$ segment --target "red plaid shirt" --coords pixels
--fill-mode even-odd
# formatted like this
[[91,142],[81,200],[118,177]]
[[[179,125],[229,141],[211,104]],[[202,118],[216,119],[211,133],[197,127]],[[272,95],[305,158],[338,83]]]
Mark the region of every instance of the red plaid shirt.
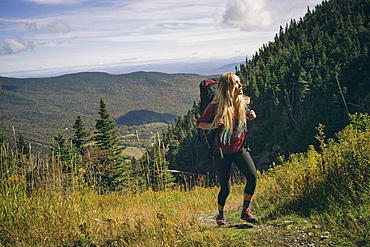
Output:
[[[232,135],[230,140],[230,144],[227,142],[226,144],[222,143],[220,143],[220,139],[217,135],[215,138],[214,145],[213,147],[214,151],[220,153],[220,146],[223,154],[230,154],[235,153],[242,150],[244,145],[245,133],[243,128],[240,138],[239,136],[238,138],[238,119],[235,119],[233,129]],[[202,115],[197,119],[196,124],[198,128],[200,122],[207,122],[211,123],[213,120],[215,116],[217,109],[217,105],[215,104],[209,104],[208,106]],[[223,130],[223,127],[220,128]]]

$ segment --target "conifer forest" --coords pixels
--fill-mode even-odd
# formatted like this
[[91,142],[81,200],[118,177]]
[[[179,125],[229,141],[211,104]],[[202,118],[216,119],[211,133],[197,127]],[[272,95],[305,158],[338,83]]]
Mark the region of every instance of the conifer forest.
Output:
[[[251,246],[365,246],[370,246],[370,172],[370,137],[370,0],[325,0],[313,10],[308,9],[306,14],[298,20],[293,20],[278,29],[273,41],[265,44],[251,57],[234,70],[241,79],[244,91],[251,99],[251,107],[257,114],[257,119],[248,122],[248,138],[252,156],[259,171],[259,184],[255,206],[262,220],[258,229],[261,233],[248,236]],[[98,98],[96,111],[99,115],[92,126],[87,126],[83,115],[76,115],[69,135],[59,132],[48,137],[54,141],[45,154],[34,150],[26,135],[14,131],[14,137],[0,130],[0,246],[246,246],[244,234],[227,235],[230,228],[223,233],[213,226],[199,224],[199,211],[206,215],[212,212],[209,201],[202,200],[216,197],[218,180],[212,164],[202,162],[196,140],[198,132],[195,121],[199,116],[200,103],[196,100],[188,111],[151,136],[152,140],[140,158],[123,155],[125,148],[116,121],[111,117],[109,99]],[[287,226],[286,221],[304,222],[300,229],[311,229],[311,234],[296,236]],[[235,169],[232,179],[237,191],[241,191],[243,179]],[[275,227],[276,239],[268,231]],[[58,231],[50,228],[53,224],[60,227]],[[230,200],[236,205],[233,193]],[[121,209],[118,202],[125,202]],[[71,216],[62,213],[69,210]],[[235,221],[237,217],[231,214],[231,218]],[[142,204],[145,210],[139,211]]]

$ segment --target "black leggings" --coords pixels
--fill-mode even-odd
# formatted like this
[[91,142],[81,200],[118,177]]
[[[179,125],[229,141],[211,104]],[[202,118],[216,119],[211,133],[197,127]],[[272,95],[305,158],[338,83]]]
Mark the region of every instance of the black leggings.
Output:
[[257,175],[255,166],[249,152],[244,149],[240,151],[233,154],[224,154],[224,158],[222,160],[220,153],[215,153],[214,157],[214,161],[221,189],[218,195],[218,205],[225,206],[226,200],[230,192],[231,184],[231,170],[232,162],[234,162],[239,169],[245,176],[247,180],[244,190],[245,194],[253,195],[256,187],[257,181]]

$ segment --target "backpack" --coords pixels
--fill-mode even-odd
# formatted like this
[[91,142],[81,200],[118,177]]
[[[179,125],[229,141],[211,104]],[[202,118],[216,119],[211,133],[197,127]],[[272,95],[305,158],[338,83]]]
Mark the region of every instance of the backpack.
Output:
[[[194,159],[193,168],[199,173],[204,174],[215,175],[215,169],[213,161],[213,149],[212,149],[214,138],[216,134],[217,129],[211,131],[205,130],[198,128],[197,133],[195,136],[194,149]],[[199,115],[203,114],[203,113],[207,107],[212,101],[215,95],[218,79],[212,78],[201,81],[199,85],[200,95],[200,100]]]
[[200,103],[199,114],[202,115],[206,108],[212,101],[215,95],[218,81],[218,79],[212,78],[208,78],[210,79],[202,80],[199,85],[200,93]]

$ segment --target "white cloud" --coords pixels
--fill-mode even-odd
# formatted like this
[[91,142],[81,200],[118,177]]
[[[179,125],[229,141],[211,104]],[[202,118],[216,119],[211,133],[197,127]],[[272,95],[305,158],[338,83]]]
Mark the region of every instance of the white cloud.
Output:
[[8,38],[3,41],[3,45],[1,49],[1,53],[6,54],[15,54],[29,49],[33,49],[34,45],[34,43],[32,42],[26,42],[22,39],[21,38],[17,38],[11,39],[12,38]]
[[38,32],[39,30],[39,29],[36,23],[34,22],[30,23],[24,23],[22,24],[26,30],[33,32]]
[[38,36],[30,36],[24,35],[23,37],[11,38],[3,38],[3,43],[1,48],[0,46],[0,55],[10,55],[19,53],[39,47],[51,47],[71,45],[71,37],[65,38],[56,37],[50,36],[44,36],[48,33],[61,33],[65,34],[70,32],[71,30],[69,26],[66,22],[59,20],[52,20],[49,24],[43,25],[39,28],[36,22],[23,22],[12,20],[11,22],[15,23],[20,22],[23,27],[28,31],[38,33],[44,33],[45,35],[42,34]]
[[44,31],[57,32],[65,33],[69,33],[71,31],[69,25],[65,22],[61,20],[54,20],[54,21],[47,25],[41,27],[40,29]]
[[27,30],[33,32],[43,32],[41,31],[48,32],[60,32],[65,34],[70,32],[71,30],[69,26],[69,24],[62,20],[53,20],[52,22],[46,25],[44,25],[39,28],[38,27],[37,23],[33,22],[28,23],[24,23],[23,25],[26,29]]
[[267,5],[265,0],[261,0],[257,1],[253,0],[229,0],[226,6],[226,10],[223,16],[223,23],[231,27],[238,28],[242,30],[247,31],[255,30],[259,28],[264,28],[269,26],[276,20],[277,16],[275,12],[271,9]]
[[273,28],[277,31],[280,26],[285,26],[285,24],[290,22],[291,19],[298,19],[304,16],[309,5],[311,10],[315,7],[314,6],[320,3],[320,0],[283,0],[279,1],[273,0],[228,0],[221,23],[232,28],[237,28],[243,31],[261,30],[262,29]]
[[286,0],[282,1],[270,0],[265,0],[267,1],[267,5],[272,9],[276,10],[279,16],[279,25],[283,26],[292,19],[299,20],[300,17],[303,17],[307,10],[307,7],[310,6],[311,11],[316,5],[320,3],[320,0]]
[[[44,7],[53,11],[44,11],[20,18],[0,17],[0,22],[6,24],[5,28],[0,28],[0,40],[4,41],[0,51],[0,55],[9,55],[0,57],[0,73],[18,70],[47,70],[67,68],[93,68],[97,66],[110,65],[114,66],[149,63],[156,63],[163,60],[180,61],[187,60],[193,62],[197,59],[221,59],[229,57],[251,55],[264,43],[272,40],[280,25],[284,26],[292,18],[298,18],[304,14],[308,4],[317,3],[319,0],[233,0],[190,0],[186,1],[180,0],[89,0],[89,4],[83,4],[72,6],[38,6],[37,9]],[[27,0],[39,3],[81,3],[81,0]],[[24,51],[38,47],[43,47],[27,53]],[[10,37],[23,37],[16,39],[5,39]],[[10,58],[17,62],[10,63]],[[22,52],[22,54],[10,55]]]
[[57,40],[52,40],[40,41],[34,42],[35,46],[40,47],[53,47],[64,46],[68,46],[72,44],[72,41],[68,39],[55,39]]

